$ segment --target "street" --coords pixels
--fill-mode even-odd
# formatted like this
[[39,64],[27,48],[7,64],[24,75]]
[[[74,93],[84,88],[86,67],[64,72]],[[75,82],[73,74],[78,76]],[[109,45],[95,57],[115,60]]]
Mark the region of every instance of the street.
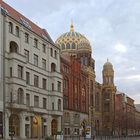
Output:
[[138,137],[133,137],[121,138],[108,138],[102,137],[104,138],[96,138],[93,140],[140,140],[140,136]]

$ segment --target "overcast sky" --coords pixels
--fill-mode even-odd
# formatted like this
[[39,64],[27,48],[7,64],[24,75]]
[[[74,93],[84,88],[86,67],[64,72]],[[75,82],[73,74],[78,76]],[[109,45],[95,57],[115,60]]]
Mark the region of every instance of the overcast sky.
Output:
[[63,33],[69,31],[69,27],[72,19],[73,20],[75,31],[79,32],[87,37],[90,42],[92,46],[93,57],[96,63],[96,79],[102,84],[102,67],[108,58],[114,67],[115,73],[115,83],[118,90],[125,93],[129,96],[135,100],[135,103],[140,103],[140,0],[3,0],[5,1],[21,13],[30,19],[41,27],[47,30],[54,41]]

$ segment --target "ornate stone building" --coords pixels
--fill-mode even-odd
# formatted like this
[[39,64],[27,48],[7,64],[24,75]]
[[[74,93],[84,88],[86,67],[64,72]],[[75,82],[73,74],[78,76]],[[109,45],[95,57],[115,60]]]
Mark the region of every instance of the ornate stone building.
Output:
[[0,120],[3,112],[3,128],[0,127],[0,133],[5,139],[9,139],[10,137],[14,137],[14,139],[20,139],[35,138],[37,139],[44,138],[48,135],[55,135],[59,131],[61,131],[61,118],[63,114],[63,105],[62,82],[62,76],[60,72],[60,50],[54,43],[45,29],[40,28],[31,21],[21,14],[4,2],[0,0],[0,63],[0,75],[1,79],[0,84],[0,113]]
[[[80,133],[80,130],[84,131],[86,134],[86,126],[91,126],[92,136],[95,132],[97,134],[95,135],[106,134],[110,135],[109,134],[113,133],[114,128],[115,110],[115,96],[116,88],[114,84],[114,72],[112,64],[108,61],[104,64],[103,69],[103,84],[96,82],[95,77],[95,62],[93,58],[92,57],[92,51],[90,43],[87,38],[79,33],[74,31],[74,27],[72,23],[70,27],[70,32],[65,33],[63,34],[56,40],[56,44],[60,47],[61,51],[61,69],[62,69],[64,88],[65,86],[65,79],[66,75],[68,77],[66,78],[70,83],[70,89],[67,90],[63,88],[64,92],[64,120],[68,117],[66,116],[69,114],[73,114],[73,112],[80,115],[79,116],[80,120],[78,125],[80,126],[79,132],[77,133],[83,135]],[[71,91],[72,87],[76,87],[77,86],[75,82],[70,82],[70,80],[75,74],[74,78],[79,77],[79,82],[81,81],[79,90],[78,91],[79,96],[82,96],[83,92],[83,88],[82,87],[83,83],[85,83],[86,95],[88,99],[87,101],[88,103],[88,112],[83,112],[87,114],[83,114],[82,110],[81,109],[77,110],[74,106],[75,103],[71,101],[73,101],[76,94],[75,92]],[[63,126],[64,131],[66,135],[73,135],[72,133],[73,131],[71,127],[75,124],[73,123],[70,121],[68,122],[72,124],[71,125],[67,125],[68,121],[67,119],[67,123],[64,121]],[[85,73],[85,77],[88,81],[88,85],[85,82],[77,72],[81,73]],[[63,65],[67,65],[68,70],[69,69],[69,73],[65,74],[64,70],[63,70],[65,66]],[[66,99],[70,106],[73,106],[73,108],[70,108],[65,105]],[[70,96],[65,97],[65,93],[68,93]],[[77,98],[77,104],[81,98]],[[73,115],[69,116],[70,120],[71,120]],[[84,104],[81,104],[81,107],[84,108]],[[74,72],[70,72],[71,68]],[[77,63],[75,66],[75,61],[77,61]],[[67,60],[69,57],[69,61]],[[67,131],[68,128],[68,133]]]
[[[61,51],[61,56],[62,60],[61,62],[61,66],[63,77],[64,89],[65,87],[65,77],[68,77],[66,78],[69,84],[69,90],[65,90],[64,95],[64,103],[65,103],[66,98],[65,97],[65,92],[69,93],[69,95],[67,99],[69,104],[69,106],[68,107],[64,105],[64,120],[66,115],[70,114],[70,121],[74,116],[74,114],[78,114],[76,115],[79,116],[78,128],[77,129],[77,134],[84,135],[85,131],[87,125],[90,125],[94,123],[93,119],[94,105],[94,101],[95,81],[95,72],[94,65],[95,62],[91,55],[92,55],[92,52],[90,43],[85,36],[79,33],[74,31],[74,27],[72,23],[70,27],[70,32],[65,33],[60,36],[56,41],[56,44],[60,47]],[[68,134],[67,131],[65,131],[65,134],[73,135],[74,131],[75,132],[72,128],[73,125],[75,125],[75,122],[71,122],[69,126],[64,122],[63,130],[70,130]],[[67,67],[69,72],[65,75],[64,71],[65,67]],[[78,93],[78,98],[74,98],[77,96]],[[77,104],[76,106],[74,105]]]

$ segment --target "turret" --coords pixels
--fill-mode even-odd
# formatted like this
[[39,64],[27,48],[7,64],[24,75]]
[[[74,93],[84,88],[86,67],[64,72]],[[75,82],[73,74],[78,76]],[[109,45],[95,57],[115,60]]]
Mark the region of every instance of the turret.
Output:
[[113,66],[109,61],[107,58],[107,62],[104,64],[102,73],[103,79],[103,85],[114,85],[114,73]]

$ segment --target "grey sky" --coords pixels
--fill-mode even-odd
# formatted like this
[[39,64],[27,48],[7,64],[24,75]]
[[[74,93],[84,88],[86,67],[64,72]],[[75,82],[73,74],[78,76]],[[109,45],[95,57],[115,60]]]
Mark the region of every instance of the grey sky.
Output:
[[93,57],[96,62],[96,77],[97,81],[102,82],[102,67],[108,57],[114,66],[115,74],[115,83],[118,90],[123,92],[134,99],[135,99],[135,103],[140,103],[140,41],[140,0],[52,0],[4,0],[18,11],[36,23],[43,28],[47,29],[54,42],[58,36],[65,32],[69,31],[69,27],[72,19],[75,27],[75,31],[79,32],[85,35],[91,43],[93,52]]

